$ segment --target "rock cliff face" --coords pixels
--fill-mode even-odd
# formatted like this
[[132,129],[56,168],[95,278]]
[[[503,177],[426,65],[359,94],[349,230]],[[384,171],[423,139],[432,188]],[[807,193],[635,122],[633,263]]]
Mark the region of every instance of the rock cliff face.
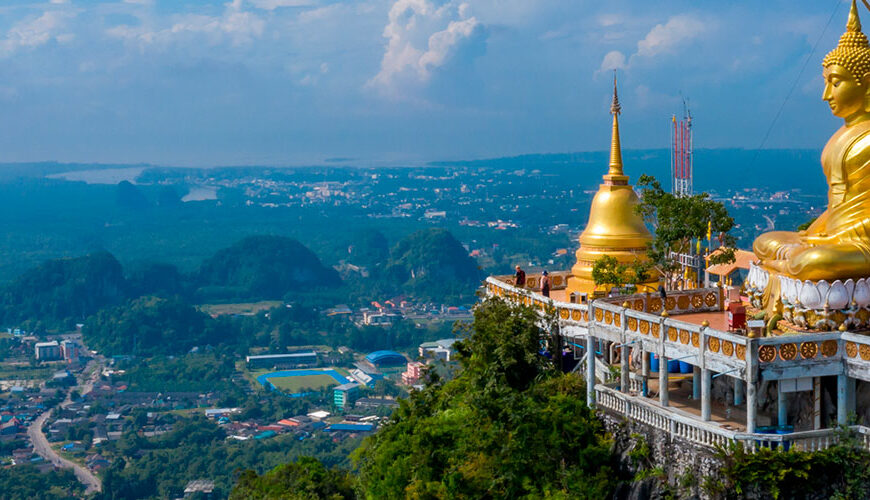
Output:
[[[715,475],[722,464],[712,451],[682,439],[673,437],[666,432],[635,422],[630,422],[603,412],[602,418],[608,431],[612,434],[615,448],[625,475],[635,477],[634,482],[622,484],[614,494],[614,500],[632,500],[670,498],[691,499],[708,499],[701,487],[704,477]],[[649,449],[645,452],[638,452],[638,443],[642,440]]]

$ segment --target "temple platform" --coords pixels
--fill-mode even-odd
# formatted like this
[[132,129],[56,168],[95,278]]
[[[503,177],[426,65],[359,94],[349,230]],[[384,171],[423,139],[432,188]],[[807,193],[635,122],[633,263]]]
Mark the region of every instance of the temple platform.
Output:
[[[486,294],[537,309],[542,316],[556,315],[561,336],[579,361],[588,381],[587,404],[660,429],[702,445],[716,446],[739,441],[752,448],[759,442],[788,444],[819,450],[836,442],[835,425],[847,425],[847,415],[856,411],[855,381],[870,381],[870,337],[854,332],[791,333],[772,337],[748,337],[744,331],[729,331],[725,289],[715,288],[669,291],[665,301],[656,293],[594,298],[586,303],[571,302],[564,289],[570,271],[550,272],[551,290],[549,298],[539,294],[540,275],[530,275],[524,288],[514,286],[512,276],[493,276],[486,280]],[[787,429],[789,393],[809,391],[813,401],[821,400],[821,380],[826,377],[836,378],[836,395],[829,410],[816,409],[815,414],[833,412],[837,418],[825,429],[823,420],[817,417],[810,430],[777,436],[756,432],[769,424]],[[649,353],[655,354],[662,365],[673,359],[691,365],[693,374],[681,375],[651,372]],[[730,393],[738,401],[713,401],[712,379],[734,384]],[[759,412],[759,389],[775,387],[773,404],[775,416]],[[870,428],[855,424],[852,428],[866,438],[865,444],[870,450]],[[609,367],[619,367],[616,380]],[[647,380],[645,396],[642,391],[642,380]]]

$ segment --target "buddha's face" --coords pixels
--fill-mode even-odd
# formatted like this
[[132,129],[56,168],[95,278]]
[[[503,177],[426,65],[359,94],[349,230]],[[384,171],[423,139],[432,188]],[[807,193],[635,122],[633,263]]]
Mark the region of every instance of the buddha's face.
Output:
[[823,98],[829,105],[834,115],[848,120],[866,112],[865,104],[868,86],[855,78],[849,70],[837,64],[833,64],[824,68],[823,74],[825,81],[825,86],[823,94]]

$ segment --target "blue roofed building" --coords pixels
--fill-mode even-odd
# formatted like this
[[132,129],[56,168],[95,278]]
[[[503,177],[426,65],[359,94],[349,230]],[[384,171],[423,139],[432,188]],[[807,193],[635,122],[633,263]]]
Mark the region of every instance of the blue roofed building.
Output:
[[404,366],[408,361],[406,357],[398,352],[386,350],[381,350],[370,353],[365,357],[366,361],[379,368],[384,367]]

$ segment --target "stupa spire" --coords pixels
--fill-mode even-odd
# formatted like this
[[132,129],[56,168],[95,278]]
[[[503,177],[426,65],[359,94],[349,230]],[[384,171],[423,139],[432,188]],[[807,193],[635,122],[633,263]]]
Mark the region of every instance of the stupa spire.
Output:
[[618,181],[627,180],[624,174],[620,142],[618,116],[621,112],[621,107],[618,97],[616,72],[614,69],[613,91],[613,95],[611,107],[611,115],[613,116],[612,127],[612,133],[610,157],[608,173],[604,180]]

